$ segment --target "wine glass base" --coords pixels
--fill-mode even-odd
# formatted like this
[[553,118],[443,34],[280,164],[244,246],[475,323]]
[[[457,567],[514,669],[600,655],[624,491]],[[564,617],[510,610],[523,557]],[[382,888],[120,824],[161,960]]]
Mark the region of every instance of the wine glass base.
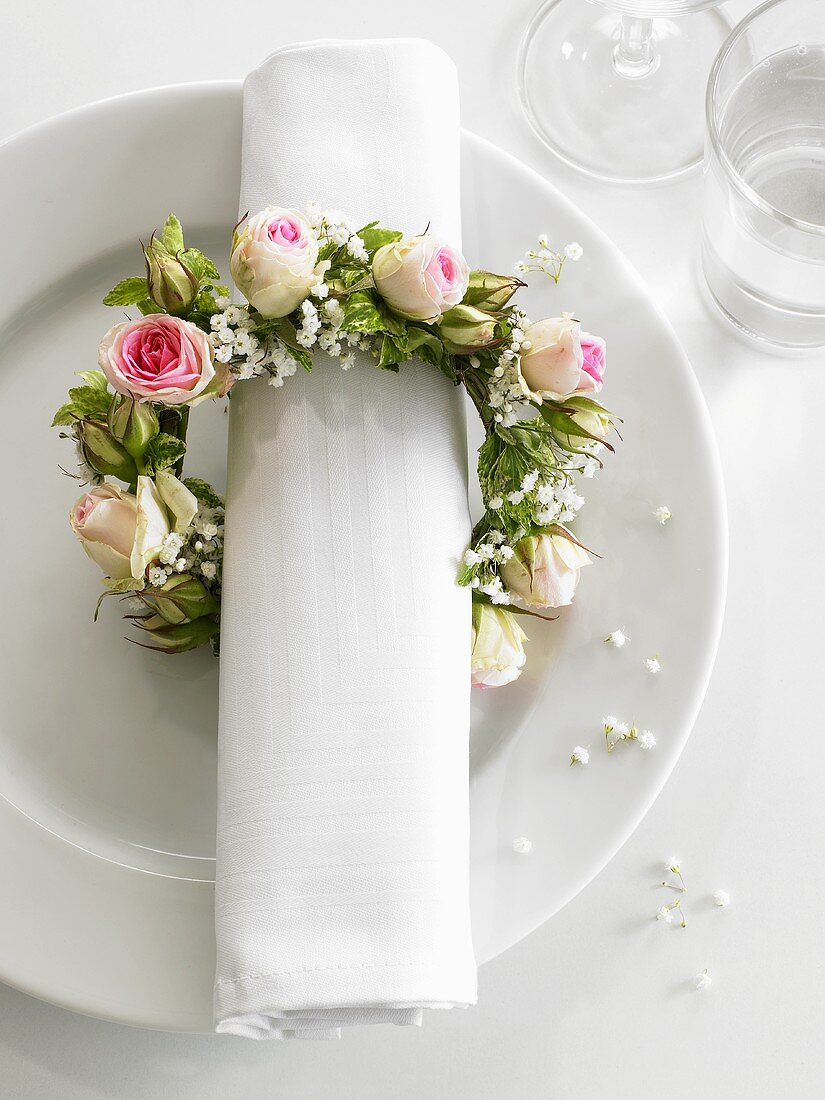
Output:
[[631,77],[618,73],[613,56],[619,40],[622,16],[578,0],[548,0],[530,23],[521,46],[518,77],[520,97],[529,122],[540,139],[565,162],[593,176],[619,182],[653,182],[671,178],[694,168],[702,159],[704,135],[704,93],[711,65],[731,26],[719,10],[706,10],[674,18],[656,18],[653,22],[654,60],[647,71]]

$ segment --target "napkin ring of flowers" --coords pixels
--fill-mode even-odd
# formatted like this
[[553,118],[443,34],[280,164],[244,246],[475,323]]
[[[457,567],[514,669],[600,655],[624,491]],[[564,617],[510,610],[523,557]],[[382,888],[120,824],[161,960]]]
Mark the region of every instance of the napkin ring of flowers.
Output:
[[566,261],[579,259],[583,250],[575,243],[556,253],[543,236],[507,276],[470,268],[459,250],[429,232],[410,237],[374,222],[358,229],[339,212],[268,207],[234,227],[230,273],[245,302],[234,305],[213,261],[185,242],[181,224],[173,214],[143,249],[146,273],[119,281],[103,302],[137,314],[112,326],[99,344],[99,370],[83,371],[52,422],[77,444],[78,480],[87,488],[70,511],[70,525],[88,556],[103,570],[104,596],[120,595],[140,645],[173,654],[208,645],[219,652],[224,500],[207,482],[183,474],[189,412],[204,401],[231,398],[232,386],[260,376],[278,388],[299,370],[313,370],[312,352],[323,352],[345,371],[354,366],[356,350],[366,353],[379,371],[415,370],[414,359],[433,365],[468,393],[486,431],[477,462],[485,513],[473,529],[470,547],[456,547],[457,583],[472,588],[472,680],[482,687],[502,686],[521,675],[527,637],[515,615],[540,615],[570,603],[590,555],[569,528],[583,502],[577,482],[596,473],[616,419],[594,397],[602,388],[606,345],[569,314],[531,322],[513,300],[528,272],[542,272],[557,284]]

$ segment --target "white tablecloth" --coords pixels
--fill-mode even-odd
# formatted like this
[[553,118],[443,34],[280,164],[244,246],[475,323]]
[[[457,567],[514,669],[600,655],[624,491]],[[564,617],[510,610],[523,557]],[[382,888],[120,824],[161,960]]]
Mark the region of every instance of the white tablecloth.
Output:
[[[646,278],[677,329],[707,395],[720,442],[730,507],[731,565],[727,620],[711,689],[683,758],[652,811],[607,870],[547,926],[480,971],[480,1006],[471,1013],[445,1014],[424,1030],[351,1035],[345,1044],[261,1047],[212,1039],[143,1033],[74,1016],[0,986],[0,1079],[9,1098],[240,1098],[266,1096],[311,1100],[334,1092],[337,1100],[504,1098],[600,1098],[608,1081],[612,1100],[662,1094],[671,1099],[816,1095],[821,1086],[821,915],[825,889],[817,863],[825,821],[821,785],[825,756],[818,689],[825,582],[815,555],[825,536],[819,468],[825,357],[780,362],[738,342],[700,301],[695,273],[699,178],[644,192],[592,183],[560,165],[533,138],[518,111],[514,78],[517,41],[538,0],[449,4],[426,0],[403,8],[376,0],[288,7],[257,0],[189,5],[147,0],[138,8],[90,0],[81,7],[44,3],[0,11],[0,38],[6,46],[0,77],[0,137],[60,110],[121,91],[184,80],[242,76],[269,43],[323,35],[426,35],[447,49],[459,65],[464,123],[544,172],[607,231]],[[652,921],[660,859],[674,853],[685,859],[693,907],[688,929],[664,928]],[[713,987],[697,995],[688,980],[707,965],[716,978]],[[715,911],[706,893],[721,887],[734,895],[730,910]],[[738,14],[754,5],[738,0],[728,6]]]

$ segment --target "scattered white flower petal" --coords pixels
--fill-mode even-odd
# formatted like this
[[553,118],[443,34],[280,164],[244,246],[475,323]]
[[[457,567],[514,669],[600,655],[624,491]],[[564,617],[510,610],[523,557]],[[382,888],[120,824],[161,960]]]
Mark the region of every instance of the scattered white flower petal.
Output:
[[605,639],[605,643],[613,646],[617,648],[623,648],[629,639],[623,628],[612,631]]
[[672,513],[670,509],[664,505],[657,508],[653,513],[659,524],[663,526],[667,524],[672,517]]
[[577,764],[586,765],[589,763],[590,757],[589,751],[586,747],[580,746],[575,746],[572,752],[570,760],[571,765]]
[[526,837],[521,836],[514,839],[512,843],[513,851],[518,854],[529,854],[532,848],[532,842]]
[[660,661],[655,657],[645,658],[644,662],[645,668],[652,674],[658,674],[661,668]]
[[701,990],[710,986],[713,980],[709,974],[707,968],[694,978],[694,985],[697,990]]
[[636,739],[640,747],[646,751],[650,751],[656,747],[656,737],[648,730],[643,730],[638,733]]
[[722,890],[714,892],[713,899],[716,906],[723,908],[729,906],[731,902],[731,898],[730,894]]

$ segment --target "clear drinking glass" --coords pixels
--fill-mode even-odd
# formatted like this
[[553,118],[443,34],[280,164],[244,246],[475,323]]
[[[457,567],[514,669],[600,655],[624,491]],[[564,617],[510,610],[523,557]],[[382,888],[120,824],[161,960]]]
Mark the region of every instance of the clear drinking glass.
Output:
[[721,310],[739,329],[764,342],[789,349],[825,347],[825,0],[769,0],[754,11],[733,31],[714,64],[707,90],[707,139],[704,178],[703,270],[710,292]]
[[671,178],[701,163],[704,136],[702,105],[709,69],[731,26],[716,7],[721,0],[545,0],[527,28],[519,56],[519,91],[527,118],[540,139],[564,161],[592,175],[613,181],[644,182]]

